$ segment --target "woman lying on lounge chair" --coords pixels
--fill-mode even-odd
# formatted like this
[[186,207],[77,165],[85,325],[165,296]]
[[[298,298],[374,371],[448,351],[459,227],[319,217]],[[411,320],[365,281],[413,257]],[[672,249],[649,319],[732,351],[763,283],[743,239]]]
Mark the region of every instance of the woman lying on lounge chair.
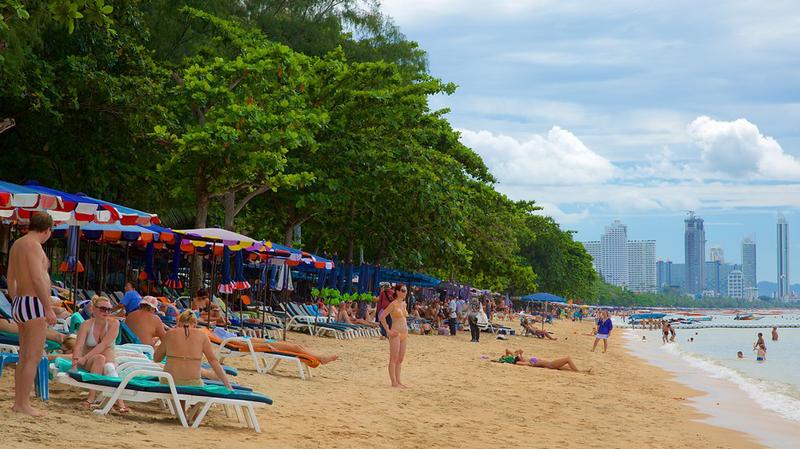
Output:
[[[497,362],[502,363],[507,363],[526,366],[559,370],[565,370],[577,372],[581,372],[576,366],[569,356],[556,359],[551,361],[534,357],[527,358],[523,356],[523,351],[520,349],[512,352],[506,348],[505,354],[498,359]],[[591,368],[582,372],[589,373],[591,372]]]
[[528,319],[523,316],[521,319],[521,326],[529,333],[539,338],[546,338],[550,340],[557,340],[557,338],[552,337],[550,332],[545,331],[541,329],[537,329]]
[[[250,340],[256,352],[261,351],[265,351],[283,353],[291,353],[301,357],[309,357],[313,359],[319,360],[320,364],[326,364],[338,359],[338,355],[330,355],[314,352],[301,345],[282,341],[276,341],[268,339],[252,338]],[[222,339],[235,336],[236,334],[228,333],[218,328],[212,334],[215,339],[220,339],[219,343],[215,341],[215,345],[221,343]],[[204,332],[212,333],[209,330]]]

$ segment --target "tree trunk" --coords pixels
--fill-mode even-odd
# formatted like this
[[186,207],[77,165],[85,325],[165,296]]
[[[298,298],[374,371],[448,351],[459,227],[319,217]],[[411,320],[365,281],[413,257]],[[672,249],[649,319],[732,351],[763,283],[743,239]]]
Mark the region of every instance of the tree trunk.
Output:
[[[208,183],[205,177],[204,171],[201,166],[197,172],[196,197],[196,213],[195,228],[203,228],[207,227],[207,221],[210,197],[208,190]],[[202,256],[196,255],[192,255],[192,274],[191,285],[189,294],[191,296],[199,289],[203,286],[203,281],[204,275],[203,271]]]
[[223,193],[220,200],[223,206],[224,212],[224,222],[223,226],[225,230],[233,231],[233,227],[234,221],[236,214],[236,193],[232,191]]
[[285,246],[292,247],[293,245],[294,234],[295,220],[295,210],[294,205],[290,204],[287,208],[287,219],[285,223],[284,244]]

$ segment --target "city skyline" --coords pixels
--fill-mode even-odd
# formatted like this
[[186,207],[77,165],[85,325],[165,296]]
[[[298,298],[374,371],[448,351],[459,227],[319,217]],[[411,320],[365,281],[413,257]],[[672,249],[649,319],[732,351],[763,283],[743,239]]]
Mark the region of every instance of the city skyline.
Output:
[[[680,263],[684,260],[683,229],[686,209],[693,209],[704,218],[708,245],[719,245],[725,249],[725,260],[741,260],[741,239],[749,235],[759,245],[757,279],[776,282],[775,216],[782,211],[790,223],[800,223],[800,79],[795,75],[799,60],[785,56],[794,54],[800,27],[796,27],[796,6],[790,3],[693,3],[691,15],[681,3],[669,2],[633,7],[627,2],[582,3],[523,0],[507,5],[473,1],[462,9],[445,0],[384,0],[382,4],[408,37],[417,41],[429,52],[431,74],[460,86],[453,95],[434,97],[433,106],[451,108],[448,118],[462,134],[461,142],[477,150],[498,182],[497,189],[516,200],[533,200],[580,241],[595,240],[615,217],[628,225],[628,239],[657,239],[657,254]],[[800,226],[789,226],[790,258],[800,254]],[[800,264],[790,259],[789,278],[800,281]]]

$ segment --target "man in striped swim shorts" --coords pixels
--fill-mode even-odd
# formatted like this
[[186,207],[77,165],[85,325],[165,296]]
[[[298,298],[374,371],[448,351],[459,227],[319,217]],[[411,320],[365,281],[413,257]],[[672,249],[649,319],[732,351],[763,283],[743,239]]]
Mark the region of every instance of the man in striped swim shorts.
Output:
[[7,275],[9,296],[14,299],[12,309],[14,321],[18,324],[20,345],[20,359],[15,372],[15,400],[12,408],[14,412],[35,416],[41,413],[32,407],[30,399],[37,367],[44,350],[47,327],[56,323],[56,318],[50,300],[50,280],[48,272],[48,260],[42,246],[50,238],[53,221],[49,214],[35,212],[31,214],[27,234],[17,240],[10,249],[8,271]]

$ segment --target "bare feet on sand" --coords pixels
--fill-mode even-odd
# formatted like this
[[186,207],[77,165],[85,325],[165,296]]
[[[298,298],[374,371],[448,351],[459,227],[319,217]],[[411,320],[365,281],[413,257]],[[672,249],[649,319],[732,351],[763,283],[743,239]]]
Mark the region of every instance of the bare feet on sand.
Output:
[[338,359],[338,355],[330,355],[332,356],[323,357],[319,359],[321,364],[323,364],[323,365],[334,361]]
[[29,405],[27,406],[19,406],[15,405],[10,409],[16,413],[28,415],[34,417],[44,416],[44,413],[36,409]]

